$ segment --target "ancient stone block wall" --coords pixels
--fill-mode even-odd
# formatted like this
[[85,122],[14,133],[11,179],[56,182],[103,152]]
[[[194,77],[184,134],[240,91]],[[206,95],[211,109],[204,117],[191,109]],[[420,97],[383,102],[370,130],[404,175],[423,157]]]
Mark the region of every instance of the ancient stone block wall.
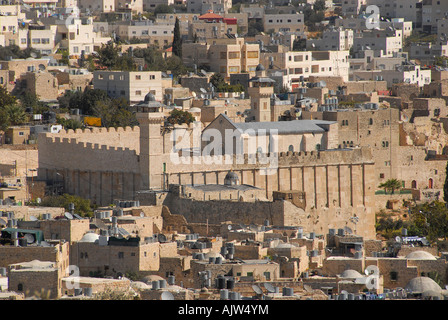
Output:
[[19,284],[22,288],[21,292],[25,293],[25,296],[28,297],[32,296],[36,294],[40,294],[42,290],[49,293],[49,299],[58,299],[61,295],[61,290],[60,271],[57,269],[51,271],[49,270],[40,271],[32,270],[13,270],[9,272],[8,279],[8,290],[13,291],[19,291]]

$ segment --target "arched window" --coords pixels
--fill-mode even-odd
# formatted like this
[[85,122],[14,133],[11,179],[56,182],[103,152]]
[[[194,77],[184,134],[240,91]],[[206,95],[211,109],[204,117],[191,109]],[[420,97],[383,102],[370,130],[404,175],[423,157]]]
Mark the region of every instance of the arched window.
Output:
[[288,150],[290,152],[294,152],[294,146],[293,145],[289,145]]
[[417,189],[417,183],[414,179],[411,183],[411,187],[414,189]]
[[428,182],[428,188],[431,189],[433,188],[433,180],[431,177]]
[[16,290],[20,291],[23,291],[23,284],[19,283],[18,285],[18,289]]

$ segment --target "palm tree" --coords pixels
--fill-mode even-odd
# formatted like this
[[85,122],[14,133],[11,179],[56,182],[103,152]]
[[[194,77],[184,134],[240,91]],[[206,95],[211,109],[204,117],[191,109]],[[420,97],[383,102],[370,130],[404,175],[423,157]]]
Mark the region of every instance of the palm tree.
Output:
[[395,190],[399,189],[402,187],[402,183],[399,180],[395,179],[388,179],[386,182],[382,183],[377,187],[381,188],[385,188],[384,189],[387,194],[388,189],[391,193],[392,194],[394,194]]
[[8,116],[9,122],[13,125],[18,125],[22,124],[26,122],[27,118],[24,108],[22,106],[16,104],[5,106],[5,110]]

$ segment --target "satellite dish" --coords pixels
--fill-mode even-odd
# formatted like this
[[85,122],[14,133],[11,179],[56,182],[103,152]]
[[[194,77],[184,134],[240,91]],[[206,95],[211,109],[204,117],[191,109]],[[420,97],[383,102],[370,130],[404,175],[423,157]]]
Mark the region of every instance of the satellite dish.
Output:
[[140,214],[140,217],[144,217],[145,215],[142,211]]
[[408,122],[409,121],[409,117],[405,114],[403,112],[400,116],[402,121],[404,122]]
[[0,220],[0,225],[4,225],[7,226],[7,222],[5,220],[1,219]]
[[396,236],[395,239],[396,242],[401,243],[401,239],[400,236]]
[[158,242],[166,242],[167,240],[166,236],[163,234],[158,234],[157,238],[158,240]]
[[34,216],[30,216],[29,219],[31,221],[37,221],[38,219]]
[[265,283],[263,284],[266,290],[270,293],[275,293],[276,291],[275,287],[273,286],[269,283]]
[[254,232],[257,232],[258,231],[258,227],[254,224],[250,224],[249,229]]
[[161,299],[164,300],[174,300],[174,297],[172,293],[168,291],[164,291],[161,296]]
[[313,289],[308,285],[304,285],[304,290],[308,292],[313,292]]
[[30,244],[31,244],[35,242],[35,237],[31,234],[28,233],[24,235],[24,237],[29,245]]
[[229,231],[232,230],[232,226],[231,225],[227,225],[229,226],[227,227]]
[[67,219],[72,220],[73,218],[72,214],[68,213],[70,212],[65,212],[64,215]]
[[256,285],[252,285],[252,288],[256,294],[261,295],[263,294],[263,292],[261,288],[260,287]]
[[346,226],[345,225],[344,230],[346,233],[347,234],[353,234],[353,233],[352,229]]

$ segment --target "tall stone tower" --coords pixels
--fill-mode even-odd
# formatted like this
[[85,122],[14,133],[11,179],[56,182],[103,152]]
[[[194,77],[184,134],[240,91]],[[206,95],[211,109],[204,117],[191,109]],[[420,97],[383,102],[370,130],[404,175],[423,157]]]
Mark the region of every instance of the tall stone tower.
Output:
[[256,69],[256,76],[249,81],[248,93],[251,99],[251,113],[255,118],[254,120],[257,122],[267,121],[271,121],[271,98],[274,92],[274,80],[266,76],[266,70],[260,63]]
[[163,137],[161,133],[161,128],[164,121],[164,115],[160,112],[148,112],[146,113],[137,113],[137,119],[140,125],[140,152],[139,161],[142,185],[143,190],[151,188],[160,189],[163,185]]

